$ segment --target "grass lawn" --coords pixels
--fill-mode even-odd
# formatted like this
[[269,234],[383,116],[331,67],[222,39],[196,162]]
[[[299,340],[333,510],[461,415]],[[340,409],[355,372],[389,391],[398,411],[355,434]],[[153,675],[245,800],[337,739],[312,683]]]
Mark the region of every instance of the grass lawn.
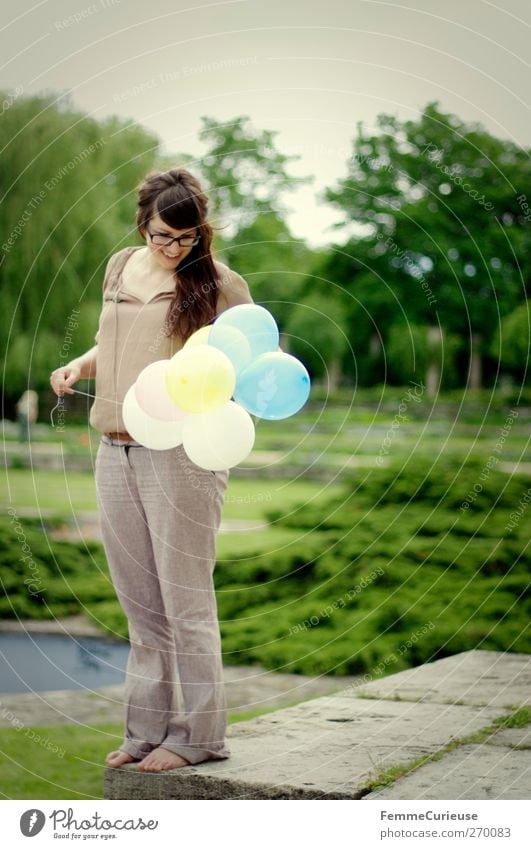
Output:
[[[94,477],[91,473],[70,472],[67,478],[62,471],[41,470],[34,472],[30,469],[3,469],[1,505],[4,509],[13,504],[18,508],[47,511],[53,511],[56,515],[67,517],[79,512],[97,511]],[[278,479],[244,479],[234,476],[229,479],[223,515],[227,519],[262,519],[267,509],[274,507],[288,512],[291,507],[302,500],[310,501],[321,495],[331,495],[340,488],[317,481],[307,481],[301,478],[293,481]]]
[[229,563],[233,560],[235,570],[243,557],[258,552],[263,556],[269,554],[278,553],[301,537],[301,532],[296,529],[269,527],[255,531],[249,530],[218,534],[216,547],[217,555],[217,561]]
[[[70,473],[67,481],[62,472],[40,471],[35,475],[29,470],[10,469],[9,474],[9,485],[13,501],[18,509],[42,510],[67,519],[80,512],[92,512],[97,510],[93,475],[86,473]],[[340,486],[300,479],[293,481],[271,479],[262,481],[258,480],[231,478],[226,492],[223,519],[264,522],[266,511],[273,507],[288,515],[291,509],[302,501],[313,506],[319,497],[328,497],[341,490]],[[217,552],[219,561],[245,556],[249,551],[278,552],[295,540],[301,533],[295,529],[277,527],[273,524],[268,527],[219,534],[217,538]],[[4,469],[3,509],[10,504],[6,484],[7,475]]]
[[[47,727],[0,728],[0,796],[5,799],[102,799],[104,763],[106,754],[119,746],[123,738],[123,727],[118,724],[103,724],[91,728],[82,726],[68,725]],[[244,721],[279,708],[259,708],[244,712],[233,712],[229,714],[229,723]]]

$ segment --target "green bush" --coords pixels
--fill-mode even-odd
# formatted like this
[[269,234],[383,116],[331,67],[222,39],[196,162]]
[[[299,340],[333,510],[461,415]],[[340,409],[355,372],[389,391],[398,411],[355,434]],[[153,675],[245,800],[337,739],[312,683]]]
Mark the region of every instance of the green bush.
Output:
[[80,613],[85,604],[116,597],[110,580],[102,547],[96,544],[72,543],[57,541],[50,538],[41,523],[21,518],[1,517],[0,522],[0,574],[2,585],[0,596],[0,617],[5,618],[31,618],[44,619]]
[[[528,652],[529,589],[528,580],[531,558],[528,546],[531,509],[511,532],[506,528],[511,513],[531,484],[530,475],[508,476],[487,465],[487,458],[472,459],[460,467],[444,456],[435,463],[416,457],[403,467],[395,465],[352,475],[339,496],[302,507],[285,518],[276,510],[268,515],[279,526],[321,530],[312,532],[312,545],[305,540],[265,559],[258,554],[260,585],[246,589],[240,572],[237,585],[231,583],[231,570],[222,570],[216,574],[226,662],[260,662],[271,668],[283,668],[308,674],[379,674],[477,647]],[[400,653],[400,646],[412,641],[412,645]],[[417,640],[415,633],[425,631]]]
[[[484,474],[486,460],[473,460],[458,468],[446,458],[438,458],[436,465],[417,457],[403,467],[396,465],[353,474],[339,495],[304,507],[286,517],[275,514],[278,527],[297,527],[302,532],[291,544],[273,552],[256,551],[238,559],[236,555],[216,564],[215,578],[225,663],[260,663],[269,668],[307,674],[364,675],[375,677],[472,648],[529,653],[530,505],[515,526],[508,529],[509,516],[531,485],[530,475],[508,476],[494,469]],[[0,616],[45,618],[86,611],[110,634],[127,638],[127,622],[117,602],[101,546],[52,542],[40,525],[20,520],[34,563],[33,572],[20,560],[21,542],[10,519],[0,521],[0,562],[4,593],[0,601]],[[482,488],[466,509],[459,509],[483,473]],[[32,596],[25,581],[30,574],[38,575],[40,591]]]

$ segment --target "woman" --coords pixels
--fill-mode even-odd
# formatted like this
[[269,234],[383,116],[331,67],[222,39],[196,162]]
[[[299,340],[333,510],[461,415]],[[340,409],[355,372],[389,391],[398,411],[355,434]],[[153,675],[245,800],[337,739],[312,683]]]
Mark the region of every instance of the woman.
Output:
[[[117,596],[128,620],[130,647],[125,686],[125,738],[119,749],[108,754],[106,763],[113,767],[137,760],[139,769],[154,772],[230,756],[225,740],[226,712],[216,601],[213,584],[215,544],[229,471],[206,471],[189,460],[182,446],[161,452],[144,448],[127,433],[120,410],[125,394],[143,368],[151,362],[171,357],[192,333],[232,305],[254,302],[244,279],[211,256],[212,229],[207,220],[208,201],[197,179],[185,169],[149,173],[139,186],[136,223],[145,246],[125,248],[112,256],[105,271],[102,308],[95,347],[50,375],[55,394],[72,393],[72,385],[80,378],[96,377],[96,399],[90,411],[90,424],[102,434],[95,462],[96,485],[103,542]],[[182,694],[180,706],[175,688],[177,666]]]

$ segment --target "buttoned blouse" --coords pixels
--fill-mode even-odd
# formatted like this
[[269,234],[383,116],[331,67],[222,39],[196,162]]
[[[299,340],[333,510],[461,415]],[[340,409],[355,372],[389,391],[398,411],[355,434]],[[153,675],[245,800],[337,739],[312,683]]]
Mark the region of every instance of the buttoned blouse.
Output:
[[[130,256],[142,247],[130,246],[112,256],[107,265],[103,283],[103,303],[95,340],[97,344],[95,393],[96,397],[91,407],[89,419],[91,427],[102,433],[127,431],[122,416],[122,404],[127,392],[143,369],[152,362],[169,358],[184,346],[183,340],[177,333],[167,336],[165,331],[168,309],[175,290],[174,285],[165,289],[164,285],[157,287],[151,297],[145,302],[124,286],[122,275],[123,269]],[[217,316],[229,307],[244,303],[253,303],[247,282],[238,274],[219,261],[214,261],[219,278],[216,312]]]

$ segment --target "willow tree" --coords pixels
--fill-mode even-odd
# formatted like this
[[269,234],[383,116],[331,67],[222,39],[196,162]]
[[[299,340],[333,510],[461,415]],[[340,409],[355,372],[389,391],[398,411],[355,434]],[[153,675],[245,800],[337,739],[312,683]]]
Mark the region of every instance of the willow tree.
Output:
[[131,239],[135,207],[135,187],[143,173],[155,164],[159,141],[154,135],[133,123],[112,117],[99,121],[73,108],[67,97],[48,95],[17,98],[4,112],[0,126],[0,185],[1,189],[0,228],[2,235],[0,270],[5,325],[0,354],[5,373],[4,390],[10,396],[20,393],[28,384],[38,389],[49,389],[49,371],[92,344],[101,298],[101,280],[108,257]]

